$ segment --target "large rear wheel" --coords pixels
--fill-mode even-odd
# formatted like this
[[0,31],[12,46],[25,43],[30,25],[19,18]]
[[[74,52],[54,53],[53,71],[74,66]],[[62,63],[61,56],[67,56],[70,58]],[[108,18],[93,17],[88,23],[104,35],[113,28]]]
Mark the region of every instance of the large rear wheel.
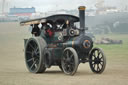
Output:
[[29,71],[33,73],[40,73],[44,72],[46,68],[45,68],[43,56],[44,49],[47,45],[44,39],[40,37],[32,37],[34,38],[30,38],[27,42],[25,46],[25,59],[26,65]]
[[65,74],[72,75],[74,75],[76,72],[78,67],[79,61],[78,56],[75,50],[75,49],[68,47],[70,48],[67,48],[64,50],[62,58],[61,63],[62,66],[61,66]]

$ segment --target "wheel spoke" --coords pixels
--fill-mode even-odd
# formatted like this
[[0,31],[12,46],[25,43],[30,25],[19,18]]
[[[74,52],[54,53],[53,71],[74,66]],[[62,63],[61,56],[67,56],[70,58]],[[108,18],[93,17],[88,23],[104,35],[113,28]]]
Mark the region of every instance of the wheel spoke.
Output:
[[39,53],[35,53],[35,55],[38,59],[40,54]]
[[71,54],[70,58],[74,58],[72,57],[75,55]]
[[96,58],[96,56],[94,52],[92,56],[95,58]]
[[69,72],[72,72],[73,68],[70,64],[69,68]]
[[105,62],[101,60],[100,60],[100,62]]
[[34,41],[34,45],[35,51],[38,47],[38,46]]
[[36,69],[38,67],[36,63],[35,66]]
[[35,53],[38,55],[41,53],[38,51]]
[[66,55],[67,55],[68,58],[69,56],[69,52],[68,50]]
[[35,59],[33,57],[27,60],[27,62],[29,62]]
[[36,63],[36,61],[34,61],[30,68],[31,70],[33,67]]
[[68,70],[68,66],[65,62],[64,64],[64,69],[67,70]]
[[92,65],[96,63],[94,62],[92,62]]
[[98,63],[97,65],[97,71],[99,71],[100,70],[99,65]]
[[36,64],[39,64],[39,59],[36,59]]
[[103,55],[100,59],[99,57],[100,60],[103,59]]
[[73,62],[74,59],[73,58],[74,55],[72,54],[70,57],[70,62]]
[[39,63],[39,59],[37,59],[35,60],[36,64],[35,62],[35,67],[37,68]]
[[94,69],[95,69],[95,65],[97,64],[92,64],[94,65]]
[[91,62],[95,62],[95,58],[94,60],[90,60]]
[[66,58],[64,57],[63,56],[63,61],[66,62]]
[[27,44],[34,50],[36,49],[30,44],[32,43]]
[[100,63],[102,69],[103,66],[104,65]]
[[97,56],[97,51],[95,51],[94,53],[95,55],[95,59]]
[[70,62],[70,65],[74,65],[74,62]]
[[32,54],[32,52],[30,51],[26,51],[26,53]]
[[35,52],[39,52],[39,47],[36,47]]
[[99,50],[98,53],[98,57],[99,59],[100,52]]

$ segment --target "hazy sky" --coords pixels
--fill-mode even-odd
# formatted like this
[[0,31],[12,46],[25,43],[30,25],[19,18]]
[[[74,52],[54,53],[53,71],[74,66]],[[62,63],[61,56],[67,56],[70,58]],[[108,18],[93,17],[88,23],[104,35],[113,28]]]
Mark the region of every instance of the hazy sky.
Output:
[[[36,7],[36,11],[44,11],[42,12],[46,11],[49,11],[61,9],[75,9],[79,7],[77,6],[83,5],[87,6],[88,9],[93,8],[94,8],[94,6],[97,0],[6,0],[6,3],[7,1],[5,8],[6,6],[6,10],[10,7],[15,7],[13,6],[18,7]],[[122,4],[121,1],[124,2],[124,1],[128,1],[128,0],[105,0],[105,5],[114,6],[121,7]],[[0,7],[1,5],[0,9],[1,11],[2,5],[2,0],[0,0]]]

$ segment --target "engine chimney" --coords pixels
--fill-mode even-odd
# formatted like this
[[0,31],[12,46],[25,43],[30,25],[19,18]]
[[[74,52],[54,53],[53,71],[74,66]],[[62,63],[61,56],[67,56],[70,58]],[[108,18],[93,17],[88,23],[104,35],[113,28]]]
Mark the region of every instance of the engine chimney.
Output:
[[86,7],[85,6],[81,6],[77,9],[79,9],[79,13],[80,25],[80,29],[83,30],[85,29],[85,11]]

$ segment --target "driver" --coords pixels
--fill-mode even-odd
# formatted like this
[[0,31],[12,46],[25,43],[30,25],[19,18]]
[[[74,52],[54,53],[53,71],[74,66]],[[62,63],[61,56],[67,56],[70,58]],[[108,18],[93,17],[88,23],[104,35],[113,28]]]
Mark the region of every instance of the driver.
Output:
[[46,25],[45,33],[46,37],[52,37],[54,34],[52,27],[51,27],[48,25]]

